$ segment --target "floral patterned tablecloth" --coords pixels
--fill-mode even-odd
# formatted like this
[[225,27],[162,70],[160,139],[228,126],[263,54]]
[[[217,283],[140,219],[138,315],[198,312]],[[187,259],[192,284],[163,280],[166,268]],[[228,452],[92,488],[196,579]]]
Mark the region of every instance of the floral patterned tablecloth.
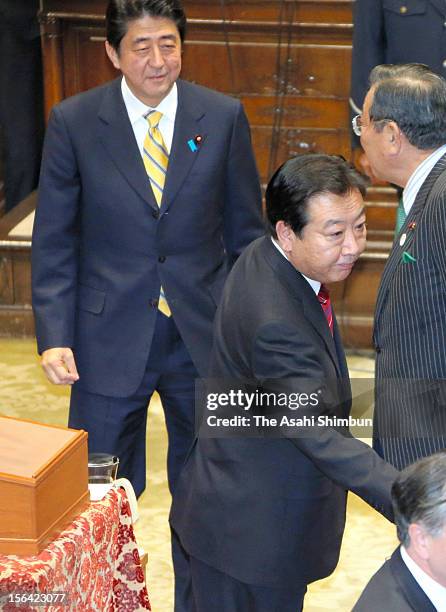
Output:
[[[4,612],[126,612],[151,609],[132,525],[129,505],[124,489],[111,489],[101,502],[93,503],[55,540],[37,556],[25,557],[0,555],[0,609]],[[39,606],[26,603],[12,603],[10,593],[65,593],[65,603]]]

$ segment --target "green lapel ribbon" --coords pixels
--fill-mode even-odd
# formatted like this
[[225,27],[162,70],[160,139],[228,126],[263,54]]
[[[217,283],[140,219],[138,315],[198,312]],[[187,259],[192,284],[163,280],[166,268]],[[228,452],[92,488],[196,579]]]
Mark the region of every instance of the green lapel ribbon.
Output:
[[416,262],[416,258],[414,258],[411,254],[406,251],[404,251],[402,255],[402,259],[403,263],[411,263]]

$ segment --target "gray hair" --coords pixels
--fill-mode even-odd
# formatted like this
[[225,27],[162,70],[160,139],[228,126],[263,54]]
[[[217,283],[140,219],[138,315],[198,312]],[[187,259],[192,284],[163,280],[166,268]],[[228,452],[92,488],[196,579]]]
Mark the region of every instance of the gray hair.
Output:
[[442,451],[431,456],[420,460],[404,469],[397,478],[392,487],[392,499],[398,538],[405,547],[410,546],[409,526],[414,523],[420,524],[433,537],[438,537],[446,527],[446,451]]
[[376,124],[374,128],[379,131],[383,129],[385,122],[395,121],[401,130],[412,145],[421,150],[434,149],[446,143],[446,80],[429,69],[426,65],[413,63],[396,65],[389,64],[376,66],[371,72],[369,79],[370,85],[374,87],[374,93],[372,103],[369,111],[370,119]]

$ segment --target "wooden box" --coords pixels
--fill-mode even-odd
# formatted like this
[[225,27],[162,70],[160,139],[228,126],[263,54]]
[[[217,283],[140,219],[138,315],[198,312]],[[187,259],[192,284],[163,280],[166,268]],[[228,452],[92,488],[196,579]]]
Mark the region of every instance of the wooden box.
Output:
[[70,523],[89,504],[87,432],[46,425],[39,423],[0,416],[0,554],[36,555]]

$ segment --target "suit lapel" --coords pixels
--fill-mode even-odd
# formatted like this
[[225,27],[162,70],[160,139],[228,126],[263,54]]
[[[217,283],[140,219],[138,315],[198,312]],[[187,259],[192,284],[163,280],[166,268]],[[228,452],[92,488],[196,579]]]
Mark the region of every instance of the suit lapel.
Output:
[[131,187],[154,209],[158,209],[147,175],[121,93],[121,80],[119,77],[106,88],[104,98],[98,114],[99,122],[99,136],[104,147],[119,171],[125,178]]
[[[308,320],[322,339],[335,365],[338,376],[341,377],[342,375],[334,338],[331,333],[324,313],[313,290],[300,273],[297,273],[300,281],[300,286],[301,299],[305,315]],[[333,311],[333,317],[335,321],[335,316]],[[306,290],[308,286],[309,291]],[[337,334],[337,325],[336,332]]]
[[335,314],[333,308],[333,313],[334,331],[333,338],[334,342],[340,370],[341,378],[348,380],[350,376],[344,349]]
[[[200,107],[200,102],[191,90],[189,84],[181,80],[177,80],[178,92],[178,105],[176,114],[173,138],[168,167],[161,205],[161,210],[165,211],[169,208],[205,144],[206,135],[200,131],[200,120],[206,112]],[[202,138],[201,145],[198,146],[194,152],[188,142],[195,139],[198,135]]]
[[[414,203],[406,219],[404,224],[394,242],[386,264],[383,273],[378,293],[375,311],[375,328],[379,318],[385,298],[395,271],[402,263],[403,252],[409,252],[412,244],[416,236],[416,227],[417,221],[423,210],[430,192],[438,177],[446,169],[446,154],[436,164],[422,185],[417,195]],[[401,245],[401,240],[405,235],[405,240]]]
[[[276,249],[268,235],[265,238],[265,252],[267,259],[279,277],[286,285],[289,291],[293,297],[302,303],[304,314],[306,318],[317,333],[321,337],[334,364],[339,377],[343,376],[342,368],[339,360],[334,338],[331,334],[325,315],[312,288],[306,280],[280,252]],[[337,324],[334,322],[335,335],[338,334]]]
[[402,559],[399,549],[396,549],[389,560],[390,569],[395,581],[399,586],[406,599],[413,610],[417,612],[421,611],[426,612],[435,612],[436,609],[430,600],[418,584],[412,575]]
[[431,4],[434,5],[442,16],[445,16],[446,12],[446,4],[444,0],[430,0]]

